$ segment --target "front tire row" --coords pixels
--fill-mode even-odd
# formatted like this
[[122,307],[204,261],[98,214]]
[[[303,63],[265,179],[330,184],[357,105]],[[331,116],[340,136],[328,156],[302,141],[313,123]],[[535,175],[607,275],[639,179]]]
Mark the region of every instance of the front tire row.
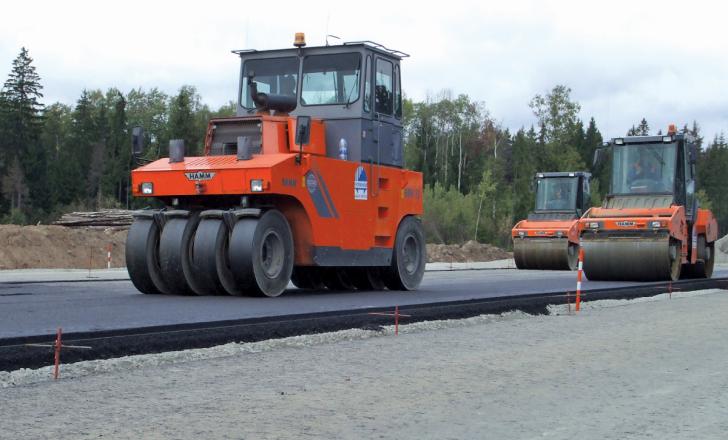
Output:
[[358,267],[294,266],[294,244],[292,231],[284,215],[278,210],[273,209],[249,215],[216,210],[197,212],[176,210],[137,212],[128,234],[126,246],[126,262],[131,281],[140,292],[147,294],[219,295],[251,295],[273,297],[281,295],[291,281],[299,289],[360,290],[414,290],[418,288],[424,274],[426,254],[424,236],[420,220],[411,216],[406,216],[398,226],[390,266]]

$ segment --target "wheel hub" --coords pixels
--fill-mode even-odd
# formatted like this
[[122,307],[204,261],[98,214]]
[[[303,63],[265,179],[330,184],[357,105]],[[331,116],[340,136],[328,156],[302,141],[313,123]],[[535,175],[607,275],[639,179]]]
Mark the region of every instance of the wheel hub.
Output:
[[260,257],[261,265],[266,276],[272,279],[277,277],[283,269],[285,256],[284,246],[281,238],[275,230],[268,230],[264,235],[260,249]]
[[418,270],[420,262],[420,249],[417,243],[417,241],[413,234],[409,234],[404,241],[403,248],[403,263],[405,271],[409,274],[414,274]]

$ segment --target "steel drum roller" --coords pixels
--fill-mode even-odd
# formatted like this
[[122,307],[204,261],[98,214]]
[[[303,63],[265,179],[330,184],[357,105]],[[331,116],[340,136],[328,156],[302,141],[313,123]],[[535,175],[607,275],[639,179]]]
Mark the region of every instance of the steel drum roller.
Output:
[[514,257],[516,265],[519,269],[552,270],[575,270],[578,262],[578,246],[569,242],[567,238],[516,238],[514,241]]
[[633,237],[625,238],[615,237],[593,238],[583,238],[582,243],[584,251],[584,273],[589,280],[623,280],[638,281],[677,280],[680,276],[680,255],[678,243],[671,240],[669,236],[660,236],[656,237]]

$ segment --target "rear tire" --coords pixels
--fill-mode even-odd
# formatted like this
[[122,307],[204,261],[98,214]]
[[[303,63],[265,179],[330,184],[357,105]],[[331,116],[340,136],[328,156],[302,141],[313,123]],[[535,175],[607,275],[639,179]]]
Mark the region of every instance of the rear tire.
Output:
[[412,216],[408,216],[403,219],[398,228],[390,267],[384,270],[384,282],[390,290],[414,290],[418,288],[424,275],[426,258],[426,250],[423,230],[420,220]]
[[240,287],[249,291],[254,294],[272,297],[279,296],[286,288],[291,278],[294,260],[292,235],[289,224],[283,215],[278,210],[268,210],[258,219],[242,218],[235,224],[230,240],[229,256],[231,268]]
[[139,291],[145,294],[158,294],[168,292],[168,288],[162,277],[159,262],[159,248],[160,228],[156,221],[151,217],[135,218],[129,230],[126,243],[125,258],[128,273],[133,284]]

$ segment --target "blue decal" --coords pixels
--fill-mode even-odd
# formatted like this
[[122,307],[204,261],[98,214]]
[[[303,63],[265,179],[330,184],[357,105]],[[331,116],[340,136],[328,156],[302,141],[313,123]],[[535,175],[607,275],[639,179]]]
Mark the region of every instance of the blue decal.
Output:
[[356,170],[355,174],[354,187],[354,200],[368,200],[368,185],[367,176],[363,166],[359,166]]

